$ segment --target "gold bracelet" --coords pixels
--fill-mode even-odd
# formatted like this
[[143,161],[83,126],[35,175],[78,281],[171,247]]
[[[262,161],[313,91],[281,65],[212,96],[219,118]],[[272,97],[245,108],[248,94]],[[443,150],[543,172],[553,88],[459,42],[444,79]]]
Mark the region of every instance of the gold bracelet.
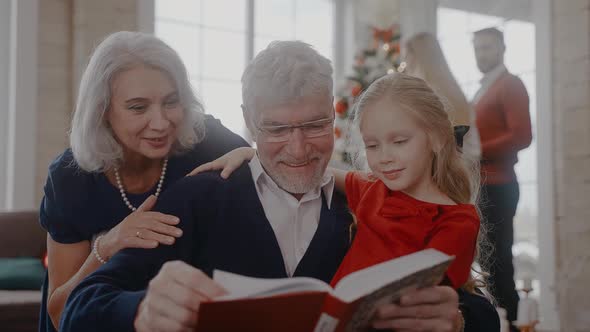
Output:
[[464,332],[465,330],[465,320],[462,312],[459,308],[458,310],[458,314],[460,318],[460,327],[459,332]]

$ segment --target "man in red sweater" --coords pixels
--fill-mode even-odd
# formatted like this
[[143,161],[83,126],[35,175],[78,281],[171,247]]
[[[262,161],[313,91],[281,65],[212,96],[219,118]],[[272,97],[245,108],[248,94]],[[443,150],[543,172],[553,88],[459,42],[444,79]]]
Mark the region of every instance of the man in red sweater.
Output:
[[504,65],[505,46],[502,32],[494,28],[486,28],[475,33],[473,42],[478,68],[484,75],[481,81],[481,87],[473,99],[476,115],[476,124],[480,134],[482,155],[481,165],[482,185],[482,196],[481,209],[484,221],[488,227],[488,236],[495,250],[495,260],[490,268],[491,291],[496,298],[500,306],[507,310],[509,322],[516,320],[519,297],[515,289],[514,276],[514,269],[512,261],[513,229],[513,221],[519,198],[519,189],[514,167],[517,161],[517,153],[530,145],[532,138],[529,110],[529,99],[525,86],[519,78],[509,73]]

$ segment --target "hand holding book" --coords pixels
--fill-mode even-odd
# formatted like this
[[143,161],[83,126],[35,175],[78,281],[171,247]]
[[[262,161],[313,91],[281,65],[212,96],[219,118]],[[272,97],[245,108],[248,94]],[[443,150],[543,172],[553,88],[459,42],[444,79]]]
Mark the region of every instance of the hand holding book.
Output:
[[461,313],[458,309],[459,302],[457,292],[452,288],[445,286],[436,286],[418,290],[405,295],[400,299],[399,304],[389,304],[381,306],[377,311],[372,324],[374,328],[383,329],[392,329],[395,331],[411,331],[415,330],[432,331],[463,331],[464,321]]
[[[376,265],[354,273],[342,279],[334,289],[321,281],[309,278],[269,279],[256,279],[219,271],[214,274],[214,280],[227,290],[229,295],[201,304],[197,331],[251,330],[256,331],[361,331],[370,329],[374,318],[387,318],[380,323],[390,322],[392,318],[402,318],[414,309],[399,310],[391,303],[398,303],[402,296],[416,290],[437,285],[442,281],[445,271],[453,258],[433,249],[428,249]],[[429,291],[418,295],[434,297],[439,296],[440,292]],[[381,312],[384,307],[388,312]]]

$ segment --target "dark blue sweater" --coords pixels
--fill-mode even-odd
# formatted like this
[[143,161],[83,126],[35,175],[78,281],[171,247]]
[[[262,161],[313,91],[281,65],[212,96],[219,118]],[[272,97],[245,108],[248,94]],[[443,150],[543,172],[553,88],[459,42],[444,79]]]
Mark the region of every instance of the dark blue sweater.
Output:
[[[123,250],[102,267],[83,281],[71,294],[63,314],[60,327],[62,331],[132,331],[137,307],[144,295],[149,280],[155,276],[164,262],[179,259],[200,269],[211,276],[213,270],[218,269],[249,276],[271,278],[283,278],[287,277],[281,252],[272,228],[267,219],[256,192],[248,166],[243,166],[227,180],[221,179],[217,173],[208,173],[181,180],[167,190],[158,202],[157,210],[180,217],[183,236],[172,246],[163,246],[151,250],[133,249]],[[323,203],[318,228],[306,253],[299,263],[294,275],[312,277],[329,282],[349,247],[349,227],[352,220],[342,195],[334,195],[330,210]]]

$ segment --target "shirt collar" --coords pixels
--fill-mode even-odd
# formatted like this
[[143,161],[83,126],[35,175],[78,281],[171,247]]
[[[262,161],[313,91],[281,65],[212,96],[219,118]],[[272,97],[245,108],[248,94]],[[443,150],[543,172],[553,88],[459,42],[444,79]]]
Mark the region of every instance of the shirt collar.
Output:
[[[268,186],[276,190],[280,190],[288,194],[285,190],[279,187],[276,183],[266,172],[261,164],[257,152],[254,157],[250,160],[249,164],[254,182],[259,192],[261,192],[265,189],[264,186]],[[320,187],[323,192],[326,199],[328,209],[330,209],[335,185],[334,175],[328,172],[325,172],[321,182]],[[316,188],[302,196],[301,202],[313,199],[319,196],[319,188]]]
[[490,71],[484,75],[480,81],[482,85],[486,84],[490,84],[494,82],[499,76],[507,70],[504,64],[500,62],[500,64]]

